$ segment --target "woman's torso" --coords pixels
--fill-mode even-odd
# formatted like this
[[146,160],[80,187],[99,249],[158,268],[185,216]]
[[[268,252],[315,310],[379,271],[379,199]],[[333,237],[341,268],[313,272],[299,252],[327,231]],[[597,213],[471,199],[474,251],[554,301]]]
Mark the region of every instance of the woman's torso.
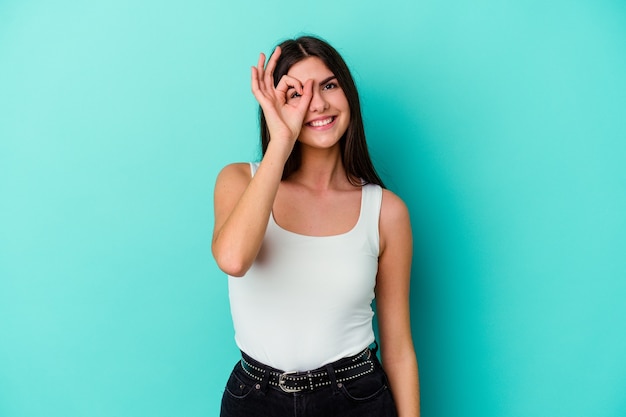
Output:
[[383,190],[377,185],[365,185],[343,193],[340,198],[329,196],[328,201],[315,201],[291,191],[278,196],[275,211],[270,217],[262,247],[253,265],[243,278],[229,278],[229,290],[236,341],[240,349],[257,360],[275,368],[288,371],[313,369],[346,356],[355,354],[374,341],[371,303],[374,297],[379,248],[378,221]]

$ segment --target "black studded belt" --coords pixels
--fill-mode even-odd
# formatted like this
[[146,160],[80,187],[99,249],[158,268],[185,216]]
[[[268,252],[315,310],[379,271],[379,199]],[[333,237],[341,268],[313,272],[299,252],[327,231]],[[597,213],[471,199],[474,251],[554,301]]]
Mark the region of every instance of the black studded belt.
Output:
[[[359,354],[352,357],[343,359],[332,364],[314,370],[295,372],[283,372],[267,366],[260,363],[243,354],[241,361],[241,365],[244,371],[252,378],[257,381],[262,382],[266,380],[266,373],[268,373],[267,378],[267,382],[270,386],[278,388],[287,393],[293,393],[305,391],[312,391],[332,384],[333,380],[338,384],[372,373],[375,369],[375,365],[372,359],[373,352],[368,348]],[[329,375],[330,371],[334,375]]]

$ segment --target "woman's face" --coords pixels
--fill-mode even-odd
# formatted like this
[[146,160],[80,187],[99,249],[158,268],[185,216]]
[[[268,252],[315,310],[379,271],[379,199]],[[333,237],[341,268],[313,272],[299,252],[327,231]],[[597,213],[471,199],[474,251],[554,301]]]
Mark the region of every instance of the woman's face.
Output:
[[[348,127],[350,120],[350,108],[346,97],[334,74],[329,70],[322,60],[316,57],[309,57],[292,65],[287,74],[297,79],[303,84],[309,79],[313,79],[313,96],[308,108],[300,134],[298,138],[301,144],[317,148],[329,148],[336,146]],[[294,89],[290,89],[287,93],[288,102],[301,99]]]

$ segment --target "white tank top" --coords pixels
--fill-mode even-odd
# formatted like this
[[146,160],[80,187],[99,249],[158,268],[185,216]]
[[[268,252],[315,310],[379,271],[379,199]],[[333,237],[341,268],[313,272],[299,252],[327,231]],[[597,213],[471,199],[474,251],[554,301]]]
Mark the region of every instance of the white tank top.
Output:
[[[281,228],[271,214],[261,249],[253,265],[243,277],[229,277],[229,295],[236,342],[240,349],[256,360],[283,371],[303,371],[313,369],[345,357],[357,354],[374,341],[372,304],[378,266],[379,244],[378,223],[383,191],[379,185],[368,184],[362,187],[360,215],[357,224],[349,231],[339,235],[316,237],[297,234]],[[251,172],[254,176],[257,165],[253,163]]]

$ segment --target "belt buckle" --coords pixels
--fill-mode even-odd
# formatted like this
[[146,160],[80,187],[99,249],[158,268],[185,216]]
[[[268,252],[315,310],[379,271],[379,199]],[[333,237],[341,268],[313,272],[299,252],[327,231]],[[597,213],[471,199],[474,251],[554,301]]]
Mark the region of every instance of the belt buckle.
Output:
[[286,387],[285,384],[285,378],[291,375],[294,375],[298,373],[297,371],[294,371],[290,372],[285,372],[279,375],[278,384],[279,388],[283,391],[287,393],[294,393],[302,391],[303,388],[294,388]]

